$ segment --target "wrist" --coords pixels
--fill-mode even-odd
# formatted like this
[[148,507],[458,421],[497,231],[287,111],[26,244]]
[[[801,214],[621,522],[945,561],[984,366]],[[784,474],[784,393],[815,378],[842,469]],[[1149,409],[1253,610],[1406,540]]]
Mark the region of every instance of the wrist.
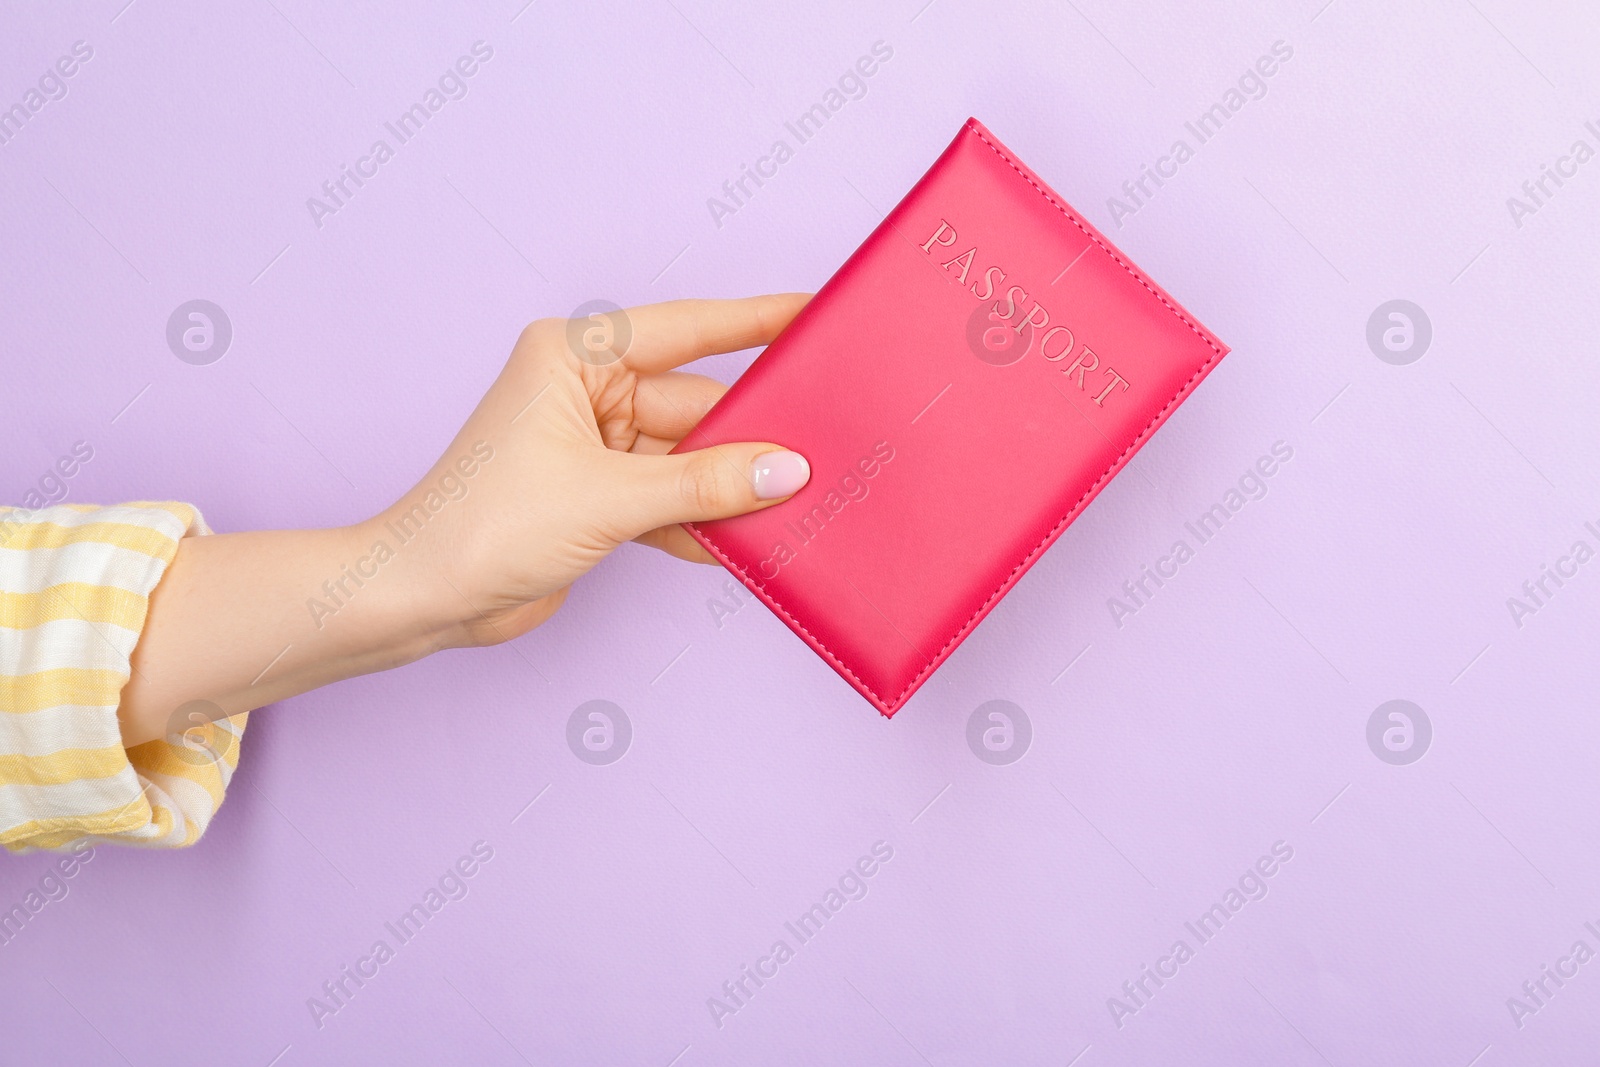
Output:
[[453,589],[433,543],[408,532],[396,505],[363,522],[342,529],[340,556],[318,591],[321,608],[307,607],[320,629],[331,630],[335,624],[369,638],[366,654],[392,660],[386,666],[397,666],[462,643],[460,636],[469,608]]

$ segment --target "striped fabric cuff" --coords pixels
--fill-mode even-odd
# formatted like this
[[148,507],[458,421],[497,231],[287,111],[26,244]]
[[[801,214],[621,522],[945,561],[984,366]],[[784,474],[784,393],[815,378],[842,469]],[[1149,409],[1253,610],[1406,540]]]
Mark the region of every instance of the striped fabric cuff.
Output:
[[65,505],[35,510],[0,510],[0,843],[13,852],[62,848],[82,839],[151,847],[181,847],[197,841],[220,804],[236,764],[246,714],[192,728],[174,743],[165,739],[123,749],[116,713],[121,690],[131,675],[131,656],[145,622],[149,597],[175,555],[180,538],[210,533],[198,511],[186,504],[141,502],[112,507]]

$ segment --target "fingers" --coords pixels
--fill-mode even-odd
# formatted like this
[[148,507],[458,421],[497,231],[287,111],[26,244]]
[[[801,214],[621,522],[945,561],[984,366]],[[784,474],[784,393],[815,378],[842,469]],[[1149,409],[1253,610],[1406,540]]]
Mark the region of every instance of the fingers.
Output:
[[811,473],[806,459],[775,444],[746,442],[714,446],[710,448],[678,454],[617,456],[622,461],[615,484],[618,527],[631,539],[659,527],[733,517],[783,501],[803,487]]
[[766,295],[732,300],[685,299],[627,309],[632,335],[624,359],[628,366],[641,374],[658,374],[707,355],[769,344],[811,298],[807,293]]
[[638,433],[628,451],[640,455],[666,455],[680,442],[676,439],[659,438],[646,434]]
[[635,539],[639,543],[661,550],[677,558],[691,562],[706,564],[716,564],[716,560],[684,527],[676,525],[657,528],[646,532]]
[[639,378],[636,384],[633,401],[634,419],[641,432],[657,438],[676,440],[686,436],[727,390],[727,386],[705,376],[683,372],[672,372]]

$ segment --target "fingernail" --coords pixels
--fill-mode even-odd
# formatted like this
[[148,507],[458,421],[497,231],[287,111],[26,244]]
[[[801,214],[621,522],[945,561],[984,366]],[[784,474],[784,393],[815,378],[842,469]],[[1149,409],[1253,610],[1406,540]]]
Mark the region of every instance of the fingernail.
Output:
[[791,451],[775,451],[758,456],[752,466],[751,478],[757,498],[763,500],[776,499],[788,496],[796,492],[806,484],[810,475],[809,463],[802,455]]

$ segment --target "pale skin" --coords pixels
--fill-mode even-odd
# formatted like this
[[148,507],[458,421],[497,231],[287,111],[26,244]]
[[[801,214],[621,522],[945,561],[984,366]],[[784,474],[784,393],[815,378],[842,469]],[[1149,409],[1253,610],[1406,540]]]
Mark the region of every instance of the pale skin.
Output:
[[[771,442],[734,443],[668,456],[727,389],[710,378],[675,369],[705,355],[766,345],[810,299],[805,293],[732,300],[685,300],[627,309],[633,336],[622,353],[591,345],[586,359],[570,346],[566,320],[539,320],[523,330],[503,370],[439,461],[402,500],[364,522],[341,528],[232,533],[184,539],[154,595],[117,713],[126,747],[173,734],[175,710],[201,699],[230,714],[251,710],[345,678],[398,667],[447,648],[498,644],[526,633],[553,616],[575,581],[623,543],[636,540],[685,560],[714,562],[679,524],[736,516],[787,500],[809,475],[804,461]],[[316,617],[307,600],[335,603],[324,588],[361,562],[371,577],[357,587],[346,577],[338,609]],[[436,511],[406,527],[410,539],[400,544],[393,527],[432,492]],[[373,545],[382,539],[394,552],[382,565],[372,560]],[[442,497],[441,485],[465,495]]]

